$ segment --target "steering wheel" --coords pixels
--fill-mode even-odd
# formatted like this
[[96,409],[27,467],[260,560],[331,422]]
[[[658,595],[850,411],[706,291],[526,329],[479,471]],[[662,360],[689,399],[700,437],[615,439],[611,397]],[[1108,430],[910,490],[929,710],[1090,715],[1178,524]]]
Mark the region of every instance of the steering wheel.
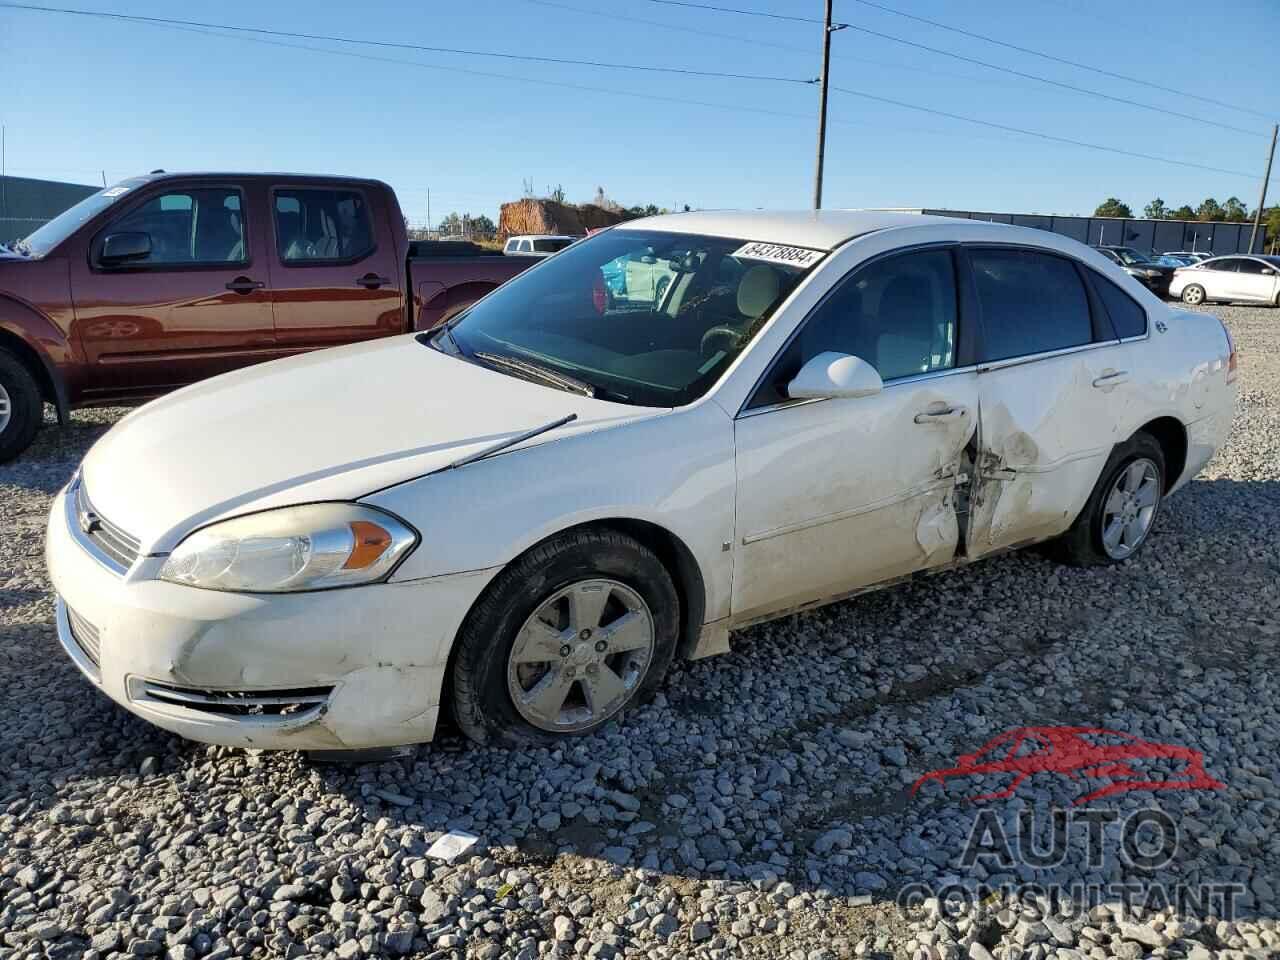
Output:
[[730,325],[717,325],[708,329],[702,336],[700,344],[700,354],[705,357],[709,357],[720,351],[726,352],[732,352],[740,345],[744,337],[743,331]]

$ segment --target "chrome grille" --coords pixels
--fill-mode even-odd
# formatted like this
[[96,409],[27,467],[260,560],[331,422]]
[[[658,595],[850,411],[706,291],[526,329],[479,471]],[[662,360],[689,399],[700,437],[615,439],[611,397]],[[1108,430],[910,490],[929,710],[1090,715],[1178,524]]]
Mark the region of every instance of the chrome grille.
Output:
[[240,691],[220,691],[179,687],[148,680],[140,682],[139,699],[215,714],[230,716],[273,718],[283,720],[294,720],[321,711],[334,689],[328,686],[272,690]]
[[66,613],[72,636],[76,643],[93,664],[100,667],[100,648],[99,629],[92,624],[71,608],[67,606]]
[[92,552],[96,553],[122,572],[127,571],[138,558],[141,547],[140,541],[111,523],[95,510],[88,496],[84,483],[79,481],[74,492],[74,516],[69,518],[73,535]]

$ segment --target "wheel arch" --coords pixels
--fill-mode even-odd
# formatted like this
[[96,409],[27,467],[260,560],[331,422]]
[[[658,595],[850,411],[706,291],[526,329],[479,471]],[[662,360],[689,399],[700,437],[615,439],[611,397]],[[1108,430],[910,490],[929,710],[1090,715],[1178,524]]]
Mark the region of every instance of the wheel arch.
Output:
[[59,422],[66,422],[68,411],[65,386],[60,375],[47,356],[34,346],[25,338],[5,325],[0,325],[0,349],[6,350],[19,359],[35,379],[44,401],[53,404],[57,409]]
[[[501,566],[504,571],[549,540],[563,535],[586,530],[611,530],[630,537],[652,551],[671,575],[681,605],[678,641],[674,659],[687,659],[697,644],[705,616],[706,602],[705,582],[699,565],[693,553],[681,538],[665,527],[653,522],[632,517],[617,516],[589,520],[560,528],[529,545]],[[456,637],[450,646],[440,699],[441,709],[452,709],[454,665],[458,654]],[[472,602],[459,627],[460,632],[493,587],[496,574]]]
[[1168,493],[1177,482],[1186,466],[1188,451],[1188,439],[1187,430],[1180,420],[1171,416],[1163,416],[1144,423],[1135,433],[1145,433],[1153,437],[1161,447],[1165,460],[1166,473],[1163,493]]

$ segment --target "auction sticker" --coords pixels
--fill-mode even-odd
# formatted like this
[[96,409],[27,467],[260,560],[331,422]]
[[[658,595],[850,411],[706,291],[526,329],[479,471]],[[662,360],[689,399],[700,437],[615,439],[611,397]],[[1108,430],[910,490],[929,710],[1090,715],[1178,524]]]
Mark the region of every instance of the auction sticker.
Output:
[[126,186],[116,186],[102,192],[102,197],[113,198],[120,196],[129,191],[130,188]]
[[824,251],[792,246],[760,242],[751,242],[744,245],[731,255],[736,258],[756,260],[803,268],[807,268],[817,263],[825,255]]

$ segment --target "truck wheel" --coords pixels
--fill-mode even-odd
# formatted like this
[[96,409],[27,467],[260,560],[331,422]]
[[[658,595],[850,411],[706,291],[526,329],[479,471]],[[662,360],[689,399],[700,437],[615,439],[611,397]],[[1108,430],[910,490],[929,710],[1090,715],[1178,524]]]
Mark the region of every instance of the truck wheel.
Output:
[[43,419],[43,402],[37,382],[28,369],[18,358],[8,351],[0,349],[0,463],[6,462],[17,456],[30,445]]
[[1160,444],[1149,434],[1140,431],[1127,441],[1116,446],[1106,464],[1089,499],[1069,531],[1051,545],[1051,552],[1061,561],[1074,566],[1089,566],[1115,564],[1133,557],[1145,543],[1162,507],[1166,470],[1165,458]]
[[561,534],[528,551],[498,576],[475,605],[457,636],[451,678],[456,721],[467,736],[480,743],[501,742],[514,746],[549,745],[566,736],[590,734],[654,692],[664,676],[675,651],[680,619],[679,597],[668,572],[656,555],[635,540],[613,530],[587,529]]

